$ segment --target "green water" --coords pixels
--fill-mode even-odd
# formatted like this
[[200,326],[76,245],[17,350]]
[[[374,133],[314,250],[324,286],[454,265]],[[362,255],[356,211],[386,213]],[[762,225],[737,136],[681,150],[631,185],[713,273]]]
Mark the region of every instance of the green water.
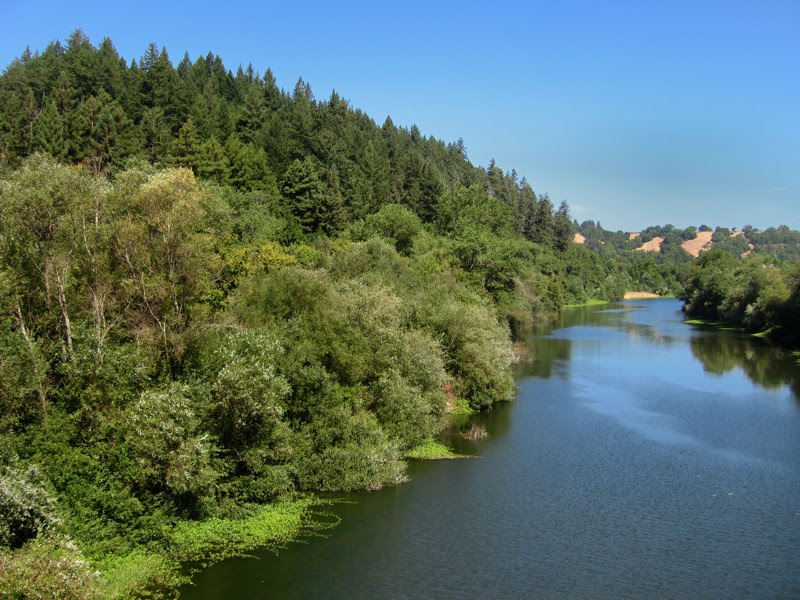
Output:
[[541,332],[527,340],[535,361],[519,365],[517,400],[476,418],[490,432],[487,439],[473,444],[457,437],[450,439],[458,451],[476,453],[480,458],[411,463],[409,484],[375,493],[340,495],[349,502],[329,507],[342,521],[330,536],[291,544],[276,556],[266,551],[253,558],[227,560],[199,573],[183,599],[270,598],[800,598],[800,372],[792,356],[757,339],[730,333],[702,331],[684,324],[678,300],[660,300],[570,309],[554,331]]

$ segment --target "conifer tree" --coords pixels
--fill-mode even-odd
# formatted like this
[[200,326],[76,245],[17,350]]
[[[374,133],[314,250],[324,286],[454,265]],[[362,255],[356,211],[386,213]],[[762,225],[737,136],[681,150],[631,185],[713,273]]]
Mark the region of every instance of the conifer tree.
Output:
[[37,151],[46,152],[58,159],[63,159],[66,155],[66,148],[64,134],[64,127],[63,120],[57,109],[55,102],[50,100],[36,118],[34,125],[34,147]]
[[164,113],[162,109],[158,107],[152,107],[145,109],[140,125],[142,149],[144,150],[149,160],[153,162],[158,162],[162,160],[167,156],[171,138],[169,128],[165,120]]
[[22,96],[15,95],[7,113],[9,117],[10,127],[8,138],[8,143],[11,153],[19,157],[27,156],[34,148],[34,124],[39,111],[32,91],[28,86]]
[[531,241],[547,246],[552,246],[554,242],[554,226],[553,209],[552,204],[547,195],[540,196],[533,217],[533,221],[531,227]]
[[554,245],[559,250],[564,251],[569,247],[573,240],[574,236],[574,232],[569,211],[569,207],[566,201],[562,201],[554,217]]
[[296,160],[290,165],[285,175],[282,190],[283,197],[289,208],[296,216],[305,234],[313,233],[322,228],[323,230],[331,227],[331,221],[334,217],[332,208],[325,196],[324,187],[318,176],[312,161],[308,157],[302,161]]
[[213,137],[202,143],[198,151],[197,164],[197,172],[200,177],[210,179],[220,184],[226,183],[228,179],[229,165],[222,146],[216,138]]
[[241,109],[237,121],[237,128],[243,142],[248,143],[254,143],[258,141],[260,137],[260,133],[264,126],[266,117],[266,101],[262,90],[256,85],[249,85],[245,93],[244,104]]
[[197,135],[197,130],[192,119],[190,117],[181,128],[176,139],[170,145],[167,160],[171,165],[189,168],[196,172],[197,170],[199,159],[200,142]]

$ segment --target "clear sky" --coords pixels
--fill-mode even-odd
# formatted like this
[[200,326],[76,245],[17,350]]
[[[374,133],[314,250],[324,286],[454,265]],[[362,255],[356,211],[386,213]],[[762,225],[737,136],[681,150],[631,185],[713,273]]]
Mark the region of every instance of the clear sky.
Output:
[[35,51],[81,27],[96,45],[107,35],[126,59],[139,58],[150,41],[166,47],[175,64],[187,50],[192,59],[211,50],[231,69],[251,62],[260,73],[270,66],[284,88],[291,89],[301,75],[321,99],[334,89],[380,123],[389,114],[397,125],[417,124],[422,132],[450,142],[463,137],[472,162],[485,166],[494,157],[501,168],[527,176],[536,191],[570,203],[575,218],[599,220],[606,229],[635,230],[649,224],[755,226],[786,224],[800,229],[800,0],[669,0],[564,0],[557,2],[346,2],[148,2],[0,1],[0,65],[5,66],[27,46]]

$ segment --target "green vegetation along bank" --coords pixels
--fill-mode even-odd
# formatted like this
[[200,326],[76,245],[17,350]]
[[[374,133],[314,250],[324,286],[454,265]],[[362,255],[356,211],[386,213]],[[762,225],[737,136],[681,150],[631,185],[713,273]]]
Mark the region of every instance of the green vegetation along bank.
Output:
[[752,255],[740,260],[722,251],[714,251],[702,255],[692,267],[682,297],[686,301],[685,310],[690,317],[721,325],[741,328],[751,333],[759,333],[794,347],[800,346],[800,261],[794,265],[769,257]]

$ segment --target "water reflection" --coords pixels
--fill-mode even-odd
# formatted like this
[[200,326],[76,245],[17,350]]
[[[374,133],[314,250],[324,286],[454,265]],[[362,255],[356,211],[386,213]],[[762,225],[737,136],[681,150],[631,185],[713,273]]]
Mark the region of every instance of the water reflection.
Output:
[[[722,375],[739,367],[750,381],[771,391],[788,384],[800,404],[800,372],[797,367],[797,360],[792,354],[763,340],[744,335],[718,331],[704,332],[685,326],[677,301],[663,300],[571,308],[562,312],[556,320],[536,330],[525,341],[529,356],[518,364],[514,372],[517,377],[533,376],[542,378],[567,377],[574,343],[608,342],[612,337],[622,337],[631,341],[639,339],[666,346],[682,343],[688,339],[693,356],[702,364],[706,373]],[[661,304],[660,310],[652,310],[653,302]]]
[[790,353],[753,338],[747,338],[723,332],[716,332],[709,334],[700,334],[691,338],[690,343],[693,356],[701,362],[705,372],[722,375],[739,367],[751,381],[768,389],[776,389],[788,384],[796,397],[800,396],[800,381],[795,359]]

